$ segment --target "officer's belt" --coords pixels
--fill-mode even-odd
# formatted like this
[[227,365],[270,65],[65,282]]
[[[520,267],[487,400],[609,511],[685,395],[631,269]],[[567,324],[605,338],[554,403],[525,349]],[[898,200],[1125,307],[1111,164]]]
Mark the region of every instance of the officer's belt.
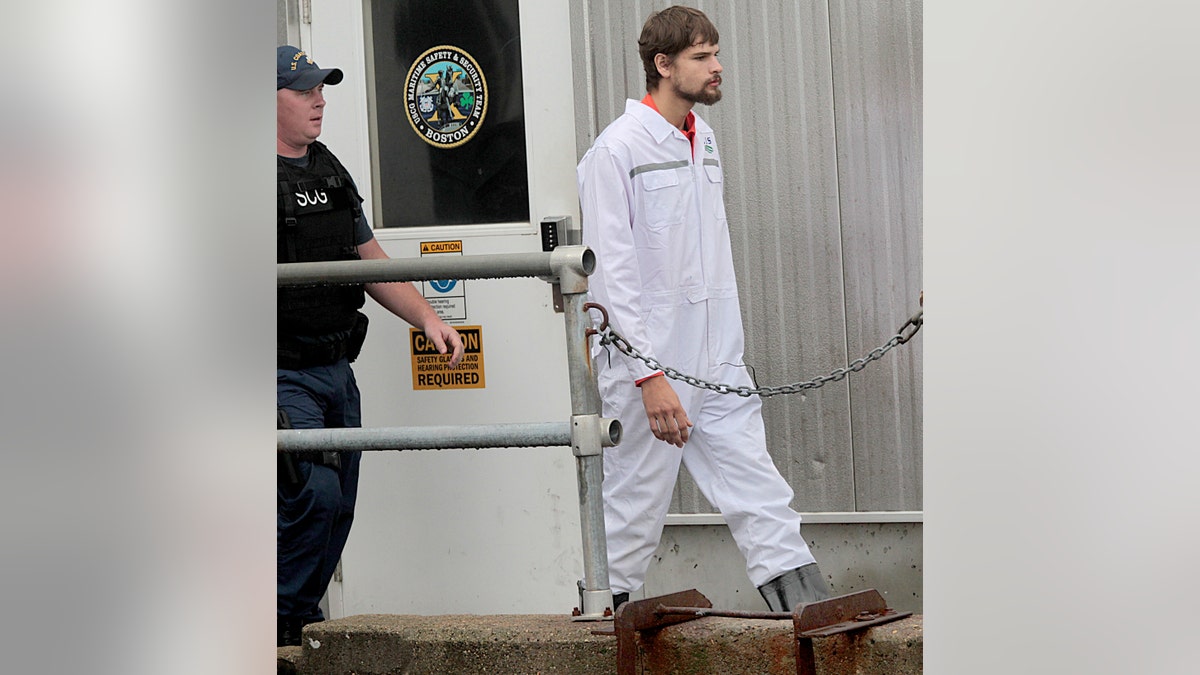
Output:
[[282,369],[297,370],[306,368],[333,364],[348,356],[350,347],[350,336],[348,335],[336,340],[316,342],[306,342],[282,337],[278,339],[277,348],[277,367]]

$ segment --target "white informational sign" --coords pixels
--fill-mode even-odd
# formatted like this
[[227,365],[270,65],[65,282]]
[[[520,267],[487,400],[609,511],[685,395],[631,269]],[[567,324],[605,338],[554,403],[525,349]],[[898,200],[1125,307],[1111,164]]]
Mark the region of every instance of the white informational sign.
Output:
[[[433,280],[422,282],[422,294],[443,321],[450,323],[467,321],[466,307],[465,284],[460,280]],[[421,242],[420,251],[422,257],[429,255],[463,255],[463,246],[461,240]]]

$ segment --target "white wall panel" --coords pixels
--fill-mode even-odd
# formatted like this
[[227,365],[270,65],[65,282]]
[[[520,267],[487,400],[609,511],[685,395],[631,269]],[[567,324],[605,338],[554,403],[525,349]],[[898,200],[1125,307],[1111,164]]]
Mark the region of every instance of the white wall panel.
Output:
[[[876,347],[917,309],[921,285],[921,6],[919,2],[861,2],[844,0],[830,3],[839,177],[849,352],[856,357]],[[921,509],[921,416],[920,337],[850,379],[856,505],[859,510]]]

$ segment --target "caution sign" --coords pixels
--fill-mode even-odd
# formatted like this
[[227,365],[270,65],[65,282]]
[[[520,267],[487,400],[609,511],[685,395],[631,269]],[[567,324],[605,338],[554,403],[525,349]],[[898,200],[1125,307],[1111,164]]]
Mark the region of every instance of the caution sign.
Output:
[[451,369],[448,364],[450,356],[439,353],[435,344],[420,329],[410,328],[410,339],[412,359],[413,390],[477,389],[485,387],[484,360],[481,326],[459,326],[455,328],[460,335],[464,346],[464,354],[457,368]]
[[[422,282],[422,294],[443,321],[450,323],[466,321],[466,305],[465,284],[459,280],[434,280]],[[430,255],[463,255],[463,242],[459,240],[420,242],[420,252],[422,257]]]
[[434,253],[456,253],[461,254],[463,250],[461,240],[454,240],[452,241],[421,242],[421,254],[424,255]]

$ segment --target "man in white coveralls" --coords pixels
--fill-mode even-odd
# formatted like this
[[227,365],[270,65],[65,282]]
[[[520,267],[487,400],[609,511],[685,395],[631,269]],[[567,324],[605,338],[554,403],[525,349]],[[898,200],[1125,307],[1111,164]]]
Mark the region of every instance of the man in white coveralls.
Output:
[[[744,337],[723,194],[723,168],[713,129],[691,110],[696,102],[712,105],[721,99],[717,28],[697,9],[675,6],[650,15],[638,40],[648,93],[641,101],[628,100],[624,113],[603,131],[577,167],[585,244],[597,252],[597,269],[590,279],[589,299],[607,308],[610,325],[643,355],[709,381],[753,386],[742,360]],[[623,421],[623,442],[605,452],[603,488],[610,580],[616,607],[642,586],[651,558],[658,545],[681,460],[707,499],[721,511],[746,562],[748,576],[774,611],[791,611],[797,603],[826,599],[832,593],[800,531],[800,517],[789,505],[794,494],[768,455],[759,398],[721,394],[671,381],[642,362],[611,349],[596,347],[593,352],[604,415]]]

